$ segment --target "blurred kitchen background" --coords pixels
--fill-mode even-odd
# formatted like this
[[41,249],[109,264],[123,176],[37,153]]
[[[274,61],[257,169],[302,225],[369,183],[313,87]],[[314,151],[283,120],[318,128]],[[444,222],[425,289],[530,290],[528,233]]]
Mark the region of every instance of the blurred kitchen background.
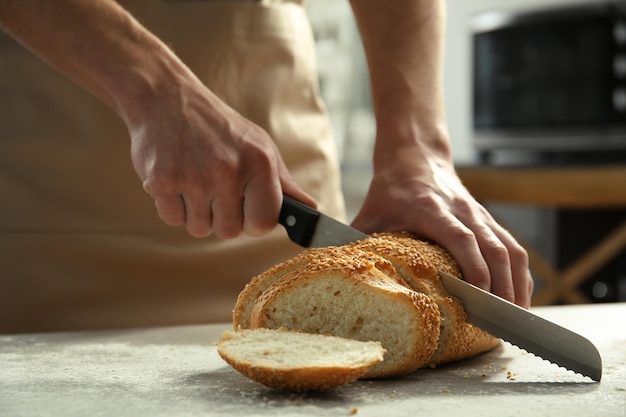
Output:
[[[626,90],[618,85],[622,77],[626,86],[626,48],[622,54],[621,45],[626,44],[626,3],[589,0],[448,0],[444,85],[449,129],[456,163],[459,166],[626,166]],[[357,29],[348,1],[307,0],[307,6],[316,39],[321,90],[332,119],[335,140],[342,159],[343,187],[350,221],[362,202],[371,177],[372,144],[376,137],[365,60]],[[499,219],[557,268],[564,268],[588,249],[589,247],[626,221],[626,207],[589,209],[540,208],[532,205],[484,204]],[[582,284],[580,290],[590,302],[626,301],[626,249],[623,249]],[[537,96],[556,85],[567,91],[567,103],[582,103],[567,113],[546,114],[545,110],[536,105]],[[566,91],[553,91],[544,100],[557,100]],[[542,280],[534,270],[537,289],[542,289]],[[515,143],[535,144],[517,149]],[[572,94],[572,87],[587,86]],[[511,93],[504,102],[501,95]]]

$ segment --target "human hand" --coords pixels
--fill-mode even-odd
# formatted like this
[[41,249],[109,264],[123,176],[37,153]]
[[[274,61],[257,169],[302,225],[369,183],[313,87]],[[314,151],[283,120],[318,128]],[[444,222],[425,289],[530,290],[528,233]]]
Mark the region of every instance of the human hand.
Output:
[[191,236],[202,237],[212,233],[221,238],[234,238],[242,232],[254,236],[262,235],[276,226],[282,200],[282,192],[314,207],[316,202],[299,188],[287,170],[275,144],[264,130],[242,116],[218,98],[193,76],[188,75],[170,84],[151,102],[143,104],[141,112],[127,119],[131,140],[131,153],[133,164],[146,192],[153,197],[159,217],[168,225],[176,226],[184,224]]
[[473,198],[457,176],[450,160],[418,146],[409,146],[377,158],[374,176],[362,208],[351,225],[366,233],[389,231],[409,231],[434,241],[449,250],[459,264],[465,280],[525,308],[530,306],[533,283],[528,266],[528,254],[506,230],[496,222],[486,209]]
[[56,68],[110,106],[126,122],[131,138],[131,156],[133,165],[145,189],[154,199],[158,214],[165,223],[171,225],[184,224],[191,235],[199,237],[213,233],[222,238],[232,238],[243,232],[256,236],[272,230],[277,224],[283,193],[312,206],[316,203],[299,188],[288,172],[275,145],[265,131],[236,112],[206,88],[169,47],[145,28],[117,2],[112,0],[92,2],[78,1],[50,2],[41,0],[35,8],[30,2],[3,2],[0,11],[0,25]]

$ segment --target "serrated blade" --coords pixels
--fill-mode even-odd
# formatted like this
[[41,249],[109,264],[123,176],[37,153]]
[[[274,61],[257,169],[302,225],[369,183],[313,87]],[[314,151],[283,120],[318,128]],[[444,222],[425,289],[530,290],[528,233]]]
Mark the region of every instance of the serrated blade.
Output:
[[[443,272],[439,271],[442,282],[448,291],[462,301],[467,315],[468,322],[496,336],[542,358],[596,380],[600,381],[602,374],[602,362],[598,350],[590,341],[571,331],[546,320],[516,305]],[[278,222],[284,226],[291,240],[304,247],[319,247],[343,245],[369,237],[367,235],[287,196],[283,196],[283,203]]]
[[600,381],[602,374],[602,361],[598,350],[589,340],[578,334],[540,317],[527,310],[444,272],[439,271],[439,275],[445,287],[451,294],[460,299],[467,314],[467,321],[491,334],[553,363],[591,378],[596,381]]

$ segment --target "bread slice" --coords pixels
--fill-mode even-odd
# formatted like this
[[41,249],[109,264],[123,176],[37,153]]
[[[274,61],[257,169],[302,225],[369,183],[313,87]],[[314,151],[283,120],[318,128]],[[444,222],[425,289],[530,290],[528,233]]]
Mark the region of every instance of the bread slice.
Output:
[[437,271],[440,270],[461,278],[461,272],[456,262],[449,252],[437,245],[417,238],[413,235],[406,233],[382,233],[373,235],[369,238],[352,244],[353,248],[373,252],[390,261],[398,273],[413,290],[429,295],[436,301],[441,315],[441,326],[438,347],[428,365],[434,365],[470,357],[491,349],[498,344],[500,340],[466,322],[466,316],[461,301],[449,294],[441,282]]
[[370,369],[383,360],[384,350],[379,342],[365,342],[331,336],[287,331],[283,329],[273,330],[265,329],[235,331],[226,331],[218,343],[218,353],[230,365],[245,376],[268,387],[295,391],[316,390],[325,390],[350,383],[365,375]]
[[264,291],[270,287],[274,282],[288,274],[298,270],[312,262],[323,262],[328,259],[351,257],[356,257],[374,262],[376,267],[405,286],[407,284],[396,274],[394,269],[389,262],[378,256],[371,253],[366,253],[342,246],[343,247],[329,247],[316,249],[316,248],[305,250],[294,257],[254,277],[239,294],[233,312],[233,326],[234,330],[246,329],[250,328],[250,323],[251,315],[254,304]]
[[311,333],[326,334],[364,341],[380,341],[386,351],[385,360],[377,364],[367,373],[365,377],[381,377],[412,372],[427,363],[437,347],[440,325],[440,315],[435,301],[430,297],[410,289],[397,278],[394,270],[387,261],[373,254],[350,248],[344,248],[340,257],[333,248],[319,253],[333,256],[315,256],[305,265],[275,280],[256,301],[252,310],[251,328],[284,328]]

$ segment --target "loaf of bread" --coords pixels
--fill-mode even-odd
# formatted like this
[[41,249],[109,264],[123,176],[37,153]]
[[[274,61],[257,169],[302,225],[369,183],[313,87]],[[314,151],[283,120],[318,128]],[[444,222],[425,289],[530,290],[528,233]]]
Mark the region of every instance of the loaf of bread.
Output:
[[[367,373],[366,377],[379,377],[412,372],[425,365],[436,350],[440,326],[440,315],[435,301],[430,297],[411,290],[392,277],[396,275],[389,262],[373,254],[350,248],[343,248],[341,256],[320,256],[298,269],[277,279],[254,303],[251,316],[251,328],[286,328],[312,333],[327,334],[364,341],[380,341],[387,352],[384,361],[378,364]],[[338,253],[329,248],[331,254]]]
[[[413,372],[419,368],[467,358],[493,348],[499,340],[466,322],[466,316],[460,301],[447,293],[438,276],[438,269],[460,277],[458,265],[448,252],[437,245],[404,233],[386,233],[376,235],[350,245],[306,250],[290,260],[274,267],[254,278],[239,295],[233,314],[234,334],[252,329],[287,329],[316,334],[325,334],[362,341],[379,341],[386,352],[383,360],[366,371],[364,376],[370,378],[385,377]],[[299,380],[298,387],[306,390],[306,384]]]
[[437,302],[441,316],[441,326],[438,347],[434,355],[429,361],[429,365],[435,365],[471,357],[485,351],[489,350],[499,343],[499,339],[495,338],[486,332],[466,322],[466,316],[461,302],[447,292],[439,277],[438,270],[448,273],[454,276],[461,277],[461,272],[456,262],[449,252],[437,245],[417,238],[409,233],[382,233],[373,235],[369,238],[353,243],[352,247],[378,254],[391,262],[397,272],[413,290],[429,295]]
[[233,313],[234,330],[250,328],[252,309],[257,299],[277,280],[311,263],[323,263],[328,260],[352,258],[360,260],[373,262],[376,268],[382,271],[389,277],[404,286],[408,286],[399,276],[389,261],[374,254],[357,251],[346,246],[305,250],[287,261],[273,267],[252,279],[239,294]]
[[309,390],[324,390],[350,383],[363,376],[369,370],[383,359],[384,350],[379,342],[364,342],[331,336],[287,331],[283,329],[274,330],[264,329],[254,329],[235,332],[229,331],[224,333],[218,344],[218,352],[223,359],[241,373],[251,379],[269,387],[296,391]]

